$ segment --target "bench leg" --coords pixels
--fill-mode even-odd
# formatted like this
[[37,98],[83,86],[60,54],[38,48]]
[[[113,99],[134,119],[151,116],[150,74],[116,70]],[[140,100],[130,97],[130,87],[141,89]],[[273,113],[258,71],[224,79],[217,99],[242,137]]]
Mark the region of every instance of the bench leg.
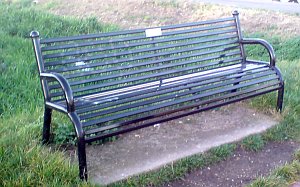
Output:
[[277,105],[276,110],[282,112],[283,104],[284,90],[284,85],[281,86],[283,87],[279,89],[278,92]]
[[77,137],[77,152],[79,164],[79,175],[80,179],[85,180],[89,179],[88,178],[87,170],[86,153],[86,148],[85,143],[86,145],[85,138],[84,131],[83,131],[81,123],[79,119],[79,118],[75,112],[72,112],[68,114],[68,115],[72,122],[76,131]]
[[80,138],[78,140],[78,152],[79,168],[79,173],[80,179],[85,180],[87,180],[88,179],[87,170],[86,153],[86,150],[85,143],[84,139]]
[[50,129],[51,121],[52,113],[52,109],[46,108],[45,106],[44,117],[43,131],[42,134],[42,143],[44,144],[48,144],[50,140]]

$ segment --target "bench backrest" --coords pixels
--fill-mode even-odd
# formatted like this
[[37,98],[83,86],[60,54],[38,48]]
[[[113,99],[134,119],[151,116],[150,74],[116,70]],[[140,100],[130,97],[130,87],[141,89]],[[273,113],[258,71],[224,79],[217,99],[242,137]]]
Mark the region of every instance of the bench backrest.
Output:
[[[133,30],[68,37],[44,39],[35,38],[37,41],[36,54],[41,55],[39,67],[40,72],[55,72],[63,74],[68,80],[72,88],[75,98],[81,96],[123,88],[154,82],[162,83],[166,79],[188,75],[192,75],[196,73],[230,65],[241,63],[243,58],[242,51],[239,41],[241,37],[237,14],[232,17],[200,22],[165,26],[158,28]],[[58,85],[49,83],[47,87],[53,100],[61,99],[62,95]]]

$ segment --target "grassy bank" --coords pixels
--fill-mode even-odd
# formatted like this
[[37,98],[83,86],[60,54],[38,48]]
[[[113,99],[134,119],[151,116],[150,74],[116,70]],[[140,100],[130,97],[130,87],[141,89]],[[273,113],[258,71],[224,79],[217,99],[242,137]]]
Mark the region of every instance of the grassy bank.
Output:
[[[72,165],[69,160],[64,159],[62,153],[40,146],[40,135],[42,120],[43,104],[41,92],[29,34],[32,29],[42,32],[44,37],[81,34],[113,30],[114,26],[99,24],[95,18],[84,20],[78,20],[56,16],[35,10],[27,4],[19,4],[9,5],[5,3],[0,3],[0,74],[0,116],[0,186],[62,186],[89,185],[78,180],[77,166]],[[296,138],[300,135],[300,61],[299,52],[300,36],[284,39],[276,36],[271,38],[261,34],[256,34],[267,39],[273,44],[279,60],[278,64],[281,69],[286,81],[286,86],[284,118],[280,125],[270,130],[263,135],[256,137],[255,142]],[[152,173],[129,179],[116,185],[128,185],[139,186],[147,184],[161,184],[172,179],[180,178],[187,172],[192,170],[223,159],[232,153],[235,147],[233,144],[214,149],[209,153],[184,159],[173,165]],[[264,109],[275,108],[275,93],[252,100],[253,106]],[[260,47],[249,47],[248,52],[253,58],[262,56]],[[250,145],[250,149],[256,149],[264,143]]]
[[40,86],[29,33],[33,30],[39,30],[44,36],[53,36],[83,34],[91,32],[100,32],[114,29],[109,25],[101,25],[94,18],[83,20],[78,20],[56,16],[31,9],[22,6],[25,4],[19,4],[9,5],[5,3],[0,3],[0,73],[1,73],[0,80],[0,153],[0,186],[64,186],[87,185],[78,180],[78,175],[77,166],[70,164],[70,160],[66,160],[63,156],[61,152],[50,150],[52,149],[40,146],[40,136],[42,120],[43,104]]

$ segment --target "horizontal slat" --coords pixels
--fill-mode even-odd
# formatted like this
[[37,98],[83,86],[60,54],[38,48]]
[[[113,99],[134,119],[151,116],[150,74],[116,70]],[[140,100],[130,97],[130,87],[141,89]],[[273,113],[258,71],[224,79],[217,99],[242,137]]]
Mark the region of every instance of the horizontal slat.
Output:
[[[183,72],[199,68],[202,68],[206,66],[201,65],[197,65],[195,66],[191,66],[179,69],[175,69],[162,72],[154,74],[139,76],[140,77],[129,78],[121,80],[98,84],[96,85],[89,85],[84,87],[78,88],[73,89],[73,93],[81,92],[111,86],[117,85],[119,84],[128,83],[132,81],[137,81],[154,78],[160,77],[166,75]],[[198,62],[200,61],[217,59],[218,58],[241,54],[240,53],[239,51],[235,52],[234,52],[206,58],[201,59],[189,60],[193,62]],[[115,75],[104,77],[96,78],[92,81],[101,81],[109,79],[115,78],[126,75],[126,74],[123,73],[119,75]],[[83,82],[81,81],[82,82],[76,81],[78,82],[71,82],[70,85],[77,85]],[[52,96],[58,96],[62,94],[63,93],[53,93]],[[57,84],[52,86],[50,87],[51,89],[56,88],[58,88]],[[219,64],[223,64],[224,60],[218,60]],[[144,70],[148,71],[147,69]]]
[[[151,97],[154,95],[164,94],[169,92],[170,88],[173,91],[185,87],[186,84],[189,84],[189,86],[198,86],[207,84],[228,79],[237,78],[243,76],[254,74],[260,76],[266,76],[276,74],[268,68],[261,68],[253,72],[253,70],[245,71],[241,73],[231,72],[227,74],[218,74],[210,76],[206,76],[195,79],[190,79],[185,81],[181,81],[177,83],[174,82],[169,85],[165,86],[160,86],[158,91],[157,86],[153,86],[149,88],[142,88],[138,90],[132,90],[128,93],[122,93],[116,94],[111,98],[117,97],[117,100],[110,99],[109,97],[102,97],[103,102],[101,102],[100,97],[96,97],[88,98],[86,99],[91,99],[91,101],[81,105],[81,104],[76,102],[76,110],[78,114],[80,114],[92,111],[119,105],[124,103],[136,101],[145,97]],[[81,98],[84,99],[86,98]]]
[[[170,51],[169,53],[165,53],[159,52],[161,53],[156,52],[155,54],[145,55],[137,56],[134,58],[126,58],[114,60],[108,60],[104,62],[96,62],[79,66],[74,66],[58,68],[53,71],[57,72],[72,71],[83,69],[86,68],[92,68],[105,65],[112,65],[116,64],[125,63],[131,62],[135,60],[144,60],[149,58],[158,57],[164,54],[168,54],[169,55],[178,53],[179,52]],[[216,41],[215,40],[209,39],[208,40],[204,40],[203,43]],[[68,74],[67,77],[70,78],[72,74]],[[232,38],[236,38],[236,36],[234,37],[229,37]],[[226,38],[224,39],[228,39],[230,38]],[[82,74],[86,73],[88,72],[85,72]],[[217,41],[221,41],[221,38],[220,40]],[[195,42],[197,42],[196,40]],[[76,75],[75,76],[76,78]]]
[[[69,51],[61,53],[56,53],[43,55],[44,60],[48,59],[62,57],[69,56],[86,54],[89,53],[102,52],[110,50],[124,49],[128,49],[128,48],[141,46],[157,44],[169,42],[177,42],[183,40],[191,39],[193,38],[198,38],[198,36],[196,37],[195,36],[191,38],[191,36],[182,36],[178,37],[174,37],[157,40],[153,40],[138,42],[126,44],[122,44],[113,46],[101,47],[97,47],[86,49],[80,49],[72,51]],[[197,43],[201,43],[217,41],[228,39],[237,38],[236,34],[232,35],[226,36],[197,40],[193,40],[193,42]]]
[[[104,37],[108,37],[122,35],[135,34],[140,33],[145,31],[145,29],[137,29],[133,30],[130,30],[113,32],[96,34],[90,34],[77,36],[63,37],[57,38],[43,39],[41,40],[41,44],[45,44],[57,42],[62,42],[80,40],[87,39],[91,39]],[[188,23],[173,25],[159,27],[163,30],[174,29],[185,27],[190,27],[203,25],[207,24],[211,24],[229,21],[233,21],[235,19],[232,17],[228,17],[230,18],[224,18],[212,20],[197,22],[192,23]]]
[[[45,63],[45,67],[59,65],[63,65],[77,62],[82,61],[88,61],[100,59],[111,57],[109,55],[105,55],[101,54],[102,55],[97,55],[84,57],[72,59],[67,59],[55,61],[53,61]],[[224,34],[231,33],[236,31],[236,29],[231,29],[229,30],[219,31],[202,34],[199,34],[198,37],[211,36],[220,34]],[[190,37],[186,37],[186,39],[189,39],[194,37],[192,36],[188,36]],[[151,58],[151,55],[150,56]]]
[[[120,66],[109,68],[98,70],[85,72],[69,74],[68,74],[64,76],[68,79],[72,78],[76,78],[84,76],[89,76],[97,74],[105,73],[110,72],[123,70],[135,68],[145,66],[157,64],[163,62],[164,62],[162,58],[159,62],[155,61],[149,61],[138,63],[132,64],[125,66]],[[234,44],[238,41],[229,41],[231,42],[226,42],[219,44],[211,45],[201,46],[201,49],[206,49],[214,47],[218,47],[226,45]],[[173,67],[180,65],[189,64],[182,62],[184,63],[179,63],[171,65],[166,65],[160,66],[160,68]],[[147,70],[139,70],[142,71],[152,71],[151,68],[147,68]],[[199,55],[204,55],[211,54],[206,52],[206,53],[201,54]],[[117,74],[120,76],[122,76],[122,74]],[[169,61],[167,60],[169,59],[165,58],[166,61]],[[192,51],[194,50],[190,50],[188,51]],[[178,52],[174,53],[175,54]],[[172,52],[171,54],[173,54]]]
[[[90,94],[86,96],[82,97],[75,97],[78,98],[83,98],[88,99],[93,98],[99,97],[97,98],[107,97],[110,95],[116,95],[121,93],[132,92],[143,89],[147,88],[151,85],[153,86],[154,81],[152,81],[141,84],[126,86],[124,86],[120,88],[116,89],[110,89],[104,92],[101,92],[101,94],[97,93],[98,94]],[[238,58],[233,58],[229,60],[228,59],[223,61],[223,63],[231,63],[229,66],[240,64],[240,61],[243,59],[240,57],[236,57]],[[217,62],[212,62],[204,65],[211,66],[216,65],[220,63],[220,61],[215,61]],[[168,80],[170,79],[166,79],[162,81],[168,81],[169,84],[174,84],[179,81],[176,80],[172,81],[170,81]],[[207,77],[210,77],[215,78],[219,76],[207,75],[209,74],[205,73],[203,74],[207,76],[202,80],[206,80]],[[264,66],[258,66],[256,67],[262,68],[269,69],[268,67]],[[59,102],[62,100],[60,99],[58,100],[52,100],[55,102]],[[189,75],[191,74],[185,74],[187,75],[182,75],[184,76]],[[76,108],[78,108],[78,105],[76,105]],[[251,70],[254,71],[254,69]],[[244,70],[247,71],[249,70]],[[237,72],[232,72],[235,73]]]
[[[171,95],[171,94],[163,96],[159,95],[162,93],[158,92],[154,95],[159,98],[155,98],[149,99],[150,98],[145,96],[141,99],[147,99],[146,101],[136,100],[138,102],[132,103],[123,103],[126,105],[124,105],[106,110],[95,112],[91,112],[87,114],[79,116],[81,120],[84,120],[95,117],[122,111],[124,110],[128,110],[128,108],[132,108],[131,109],[163,101],[181,97],[186,95],[195,94],[200,92],[209,90],[234,84],[255,79],[262,78],[259,81],[263,82],[277,79],[279,78],[275,75],[263,78],[265,76],[264,74],[259,76],[258,75],[254,76],[254,75],[247,76],[240,78],[236,78],[232,80],[232,78],[228,78],[224,80],[220,81],[217,81],[221,83],[219,83],[202,87],[201,88],[193,89],[197,86],[200,86],[204,84],[203,83],[185,85],[180,87],[175,88],[177,89],[168,90],[170,94],[171,92],[175,93]],[[185,90],[189,89],[189,91],[182,92],[178,93],[176,91]],[[203,85],[206,85],[210,83],[208,82],[209,83],[207,83]],[[211,83],[217,83],[215,82],[210,82]]]
[[[139,36],[133,36],[129,37],[117,38],[105,40],[101,40],[89,41],[81,43],[74,43],[70,44],[58,45],[42,47],[42,51],[47,51],[60,50],[74,48],[90,46],[97,45],[106,44],[110,44],[122,42],[126,42],[130,41],[131,42],[137,40],[145,39],[149,40],[151,39],[144,36],[146,35],[143,35]],[[162,37],[166,37],[173,36],[186,33],[189,33],[189,29],[184,30],[176,31],[164,33],[163,35],[158,37],[158,39]],[[236,31],[236,29],[231,29],[233,30],[232,32]],[[211,32],[207,32],[205,33],[209,33]]]
[[[176,50],[163,52],[155,53],[148,55],[142,55],[135,57],[129,57],[130,61],[135,61],[137,57],[137,59],[144,58],[142,59],[157,57],[163,56],[170,55],[187,52],[191,52],[197,50],[207,49],[224,46],[233,44],[237,44],[239,42],[236,40],[230,40],[232,41],[227,41],[225,42],[207,45],[198,46],[196,47],[192,47]],[[132,53],[126,52],[117,53],[110,55],[104,55],[108,57],[108,58],[131,54],[135,54],[145,52],[152,52],[161,49],[166,49],[170,48],[174,46],[174,47],[192,45],[190,44],[195,42],[192,42],[188,44],[173,44],[172,46],[160,47],[155,47],[147,49],[143,49],[132,51],[130,52]],[[100,73],[107,72],[108,72],[116,70],[126,69],[126,66],[117,66],[119,67],[108,68],[104,70],[99,70],[103,72]],[[74,70],[76,68],[72,67],[70,68],[63,68],[65,72],[66,71]],[[68,73],[67,77],[69,78],[73,76],[74,77],[78,77],[78,74],[74,75],[73,74],[69,75]],[[84,76],[85,76],[91,73],[92,72],[85,72]],[[77,67],[77,69],[82,69],[81,65],[80,67]],[[142,64],[147,65],[148,65],[147,62]],[[60,71],[54,70],[58,73]],[[114,63],[108,63],[111,65]],[[131,66],[129,67],[133,67],[135,65]],[[105,58],[107,57],[102,57]]]
[[[101,85],[93,85],[81,88],[74,89],[74,92],[72,93],[78,93],[74,96],[78,97],[87,96],[98,92],[100,91],[95,90],[100,88],[112,86],[116,84],[116,82],[107,82],[109,83],[105,83],[101,84],[102,87],[99,86]],[[104,90],[107,92],[121,89],[125,89],[129,87],[137,86],[141,85],[139,82],[138,84],[134,84],[127,86],[123,86],[116,88]],[[128,79],[117,81],[118,84],[128,83],[128,81],[136,81],[135,77],[130,79]],[[236,62],[237,63],[226,65],[228,66],[223,66],[224,68],[228,67],[232,65],[238,65],[240,64],[240,60],[242,60],[242,58],[238,58],[238,59],[231,62]],[[61,92],[54,92],[56,93],[51,93],[51,97],[62,96],[63,96],[63,93]],[[77,94],[84,91],[88,91],[90,90],[94,90],[94,92],[95,93],[81,94]],[[155,76],[158,74],[154,75],[143,76],[141,80],[148,79],[147,77]],[[142,83],[145,84],[153,82],[154,81],[146,81]],[[185,76],[191,74],[189,73],[185,74],[180,75],[182,76]],[[219,61],[217,62],[213,62],[216,63],[221,63],[224,61]],[[189,68],[186,68],[182,71],[184,71]],[[203,66],[199,66],[200,69]],[[237,68],[235,69],[233,69],[233,71],[237,69],[239,69]],[[181,70],[176,70],[179,71]],[[166,79],[161,79],[164,80]],[[162,72],[161,74],[163,74]]]
[[[75,55],[79,55],[94,52],[101,52],[113,49],[120,49],[128,48],[131,46],[140,46],[141,43],[146,43],[146,45],[148,45],[155,42],[156,41],[156,43],[162,43],[158,40],[150,40],[151,41],[133,43],[124,45],[125,44],[118,46],[120,45],[116,45],[113,47],[104,47],[89,49],[78,49],[78,50],[61,53],[56,53],[43,55],[44,59],[47,59],[61,57]],[[218,26],[203,28],[198,28],[183,30],[173,32],[172,35],[179,34],[190,33],[198,31],[202,31],[221,28],[231,27],[235,25],[236,24],[232,23],[230,24],[229,24]],[[167,33],[162,36],[170,36],[171,34],[171,33]],[[112,40],[110,40],[106,43],[114,43],[114,41]],[[105,42],[103,41],[96,41],[99,42]],[[90,44],[93,45],[95,44]]]
[[[228,50],[238,49],[239,48],[238,44],[237,46],[233,46],[224,48],[220,48],[209,51],[202,52],[198,53],[194,53],[186,55],[180,55],[180,56],[164,58],[165,59],[152,60],[144,63],[140,63],[143,64],[140,66],[153,65],[161,63],[178,60],[183,60],[187,58],[191,58],[194,57],[207,55],[215,53],[224,52]],[[166,66],[174,67],[192,63],[206,61],[229,56],[236,55],[240,54],[240,51],[234,51],[228,53],[220,54],[199,59],[188,60],[180,63],[175,63],[167,65],[163,65]],[[111,75],[104,77],[104,76],[97,78],[90,81],[88,80],[82,80],[85,82],[79,81],[70,81],[70,85],[76,85],[88,82],[105,80],[113,78],[122,76],[129,75],[128,73],[120,73],[116,75]],[[127,69],[126,66],[121,67],[120,65],[121,68],[107,68],[111,70],[111,71],[116,70],[120,70]],[[145,68],[142,70],[137,70],[140,71],[145,72],[149,72],[151,68]],[[54,85],[49,87],[50,89],[59,88],[59,86],[58,85]],[[103,71],[103,73],[108,71],[106,69],[101,71]],[[64,76],[69,79],[70,77],[67,75]],[[130,74],[135,74],[133,70]],[[128,68],[132,68],[129,64]],[[135,66],[139,68],[139,65]],[[79,76],[74,76],[77,77],[81,77]],[[164,66],[159,66],[162,67]]]
[[[170,102],[159,104],[152,106],[145,107],[135,111],[125,112],[120,114],[116,114],[112,116],[105,117],[101,117],[101,119],[94,119],[87,122],[83,122],[83,126],[85,127],[110,121],[126,117],[128,117],[139,114],[167,107],[185,102],[191,101],[197,99],[223,93],[229,91],[237,89],[248,86],[254,85],[260,83],[264,81],[269,81],[273,79],[267,79],[265,80],[260,80],[250,81],[246,83],[235,85],[228,88],[228,87],[217,90],[215,90],[197,95],[191,96],[192,97],[183,98]],[[277,79],[277,84],[279,84],[279,82]]]
[[[121,66],[109,68],[97,70],[84,72],[73,73],[71,74],[66,74],[65,76],[67,79],[76,78],[84,76],[89,76],[93,75],[98,74],[115,71],[130,69],[139,67],[144,66],[158,64],[162,62],[164,62],[164,60],[160,60],[162,59],[158,60],[155,60],[132,64],[128,66],[129,65],[123,66]],[[176,60],[180,60],[183,58],[179,57],[181,58],[177,58]],[[186,65],[188,62],[187,60],[187,62]],[[199,62],[201,62],[200,60]]]
[[[98,99],[97,103],[101,104],[102,101],[99,101],[99,99],[115,100],[114,97],[118,97],[119,98],[123,95],[127,94],[131,92],[137,92],[151,88],[159,86],[162,83],[161,89],[170,84],[175,85],[180,82],[182,82],[186,80],[191,81],[196,78],[200,81],[204,81],[210,79],[221,77],[231,76],[235,74],[239,74],[243,75],[244,72],[248,74],[253,73],[257,73],[264,70],[268,70],[273,72],[275,75],[275,72],[269,68],[268,64],[263,63],[255,64],[248,64],[242,68],[240,63],[234,63],[221,68],[213,70],[209,70],[205,72],[201,72],[189,74],[185,74],[181,76],[176,77],[167,79],[163,79],[162,82],[158,81],[149,81],[142,84],[123,86],[116,89],[109,89],[105,91],[92,93],[80,96],[76,96],[75,99],[79,99],[83,101],[82,99],[86,100],[93,99]],[[53,102],[62,102],[62,98],[57,100],[53,100]],[[226,62],[234,62],[237,60],[231,60]],[[81,106],[76,105],[76,109],[77,108]],[[238,59],[241,60],[241,58]]]
[[[198,113],[207,110],[222,106],[239,101],[247,99],[274,91],[278,90],[281,87],[271,87],[270,89],[268,85],[266,86],[260,86],[260,91],[253,89],[244,90],[242,97],[237,97],[240,93],[232,93],[215,99],[211,101],[202,101],[176,110],[155,114],[150,115],[140,118],[129,121],[125,121],[120,123],[114,124],[107,126],[89,130],[86,131],[86,135],[94,134],[95,133],[104,131],[107,133],[102,133],[98,135],[94,136],[86,137],[86,142],[90,142],[101,139],[114,136],[122,133],[131,131],[150,126],[159,123],[161,123],[186,116]],[[160,117],[161,115],[166,117],[162,118],[134,126],[130,126],[126,128],[121,128],[123,126],[142,121]],[[172,113],[197,107],[203,105],[197,109],[191,110],[177,114],[176,116],[166,115]],[[117,130],[111,131],[105,131],[110,129],[115,129]],[[116,129],[116,128],[120,128],[121,129]]]

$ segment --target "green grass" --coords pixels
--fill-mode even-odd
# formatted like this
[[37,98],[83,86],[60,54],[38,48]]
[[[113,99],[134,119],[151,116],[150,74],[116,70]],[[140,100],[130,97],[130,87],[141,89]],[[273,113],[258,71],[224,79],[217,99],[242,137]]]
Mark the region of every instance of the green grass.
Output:
[[265,143],[265,142],[262,137],[261,135],[251,135],[253,136],[246,137],[246,138],[242,140],[241,144],[244,149],[251,151],[256,151],[254,152],[261,150],[263,147]]
[[37,30],[43,33],[43,37],[66,35],[73,35],[99,32],[111,30],[116,28],[115,26],[99,24],[95,18],[80,20],[60,17],[34,10],[30,4],[26,4],[22,3],[9,5],[5,3],[0,3],[0,70],[1,74],[0,79],[0,170],[0,186],[59,186],[92,185],[84,183],[78,179],[78,169],[76,165],[70,164],[70,160],[65,159],[62,153],[40,145],[41,123],[42,125],[43,102],[40,85],[31,42],[29,35],[30,31]]
[[[62,153],[40,145],[40,134],[42,121],[43,103],[31,42],[28,35],[31,30],[37,30],[43,33],[43,37],[91,33],[111,30],[116,28],[115,26],[99,24],[95,18],[80,20],[59,17],[32,9],[30,1],[21,1],[21,3],[10,5],[4,2],[0,2],[0,74],[0,173],[0,186],[64,186],[89,185],[78,180],[77,166],[72,165],[69,160],[64,159]],[[273,44],[278,58],[278,65],[281,69],[286,81],[285,106],[282,123],[264,134],[249,137],[240,144],[247,149],[255,151],[259,150],[266,141],[276,140],[297,139],[300,135],[300,61],[299,52],[300,36],[287,40],[276,37],[267,38],[262,34],[257,34],[257,36],[265,38]],[[141,186],[149,184],[158,185],[171,180],[180,178],[193,169],[200,168],[224,159],[234,152],[235,145],[231,144],[222,146],[202,155],[198,155],[187,158],[154,172],[141,175],[116,184],[113,186]],[[251,104],[258,109],[275,108],[275,93],[253,99]],[[295,179],[294,171],[284,168],[268,179],[264,178],[257,182],[257,187],[266,180],[280,183],[283,176],[285,181],[290,181]],[[58,120],[53,119],[56,127],[56,134],[66,134],[63,136],[70,136],[68,127],[64,124],[68,122],[57,116]],[[255,58],[262,57],[267,60],[267,55],[263,55],[260,47],[248,47],[248,54]],[[58,137],[57,142],[64,143],[64,137]]]
[[55,151],[45,147],[40,146],[40,125],[42,120],[40,116],[40,111],[35,111],[28,115],[21,113],[18,114],[13,118],[1,120],[0,125],[1,129],[0,134],[0,173],[1,171],[0,180],[0,186],[60,186],[87,185],[81,182],[78,178],[77,166],[70,164],[70,161],[64,158],[61,152]]
[[84,20],[78,20],[67,18],[63,18],[49,14],[42,13],[31,8],[23,8],[12,6],[2,5],[0,8],[0,26],[0,45],[1,49],[0,60],[2,76],[0,78],[2,92],[0,96],[1,101],[0,108],[0,114],[9,115],[17,111],[22,112],[26,111],[29,112],[37,106],[41,106],[42,102],[42,98],[39,81],[37,77],[37,72],[31,42],[29,35],[30,31],[37,30],[43,33],[42,37],[69,35],[74,35],[108,31],[116,28],[115,26],[99,24],[95,18],[91,18]]

